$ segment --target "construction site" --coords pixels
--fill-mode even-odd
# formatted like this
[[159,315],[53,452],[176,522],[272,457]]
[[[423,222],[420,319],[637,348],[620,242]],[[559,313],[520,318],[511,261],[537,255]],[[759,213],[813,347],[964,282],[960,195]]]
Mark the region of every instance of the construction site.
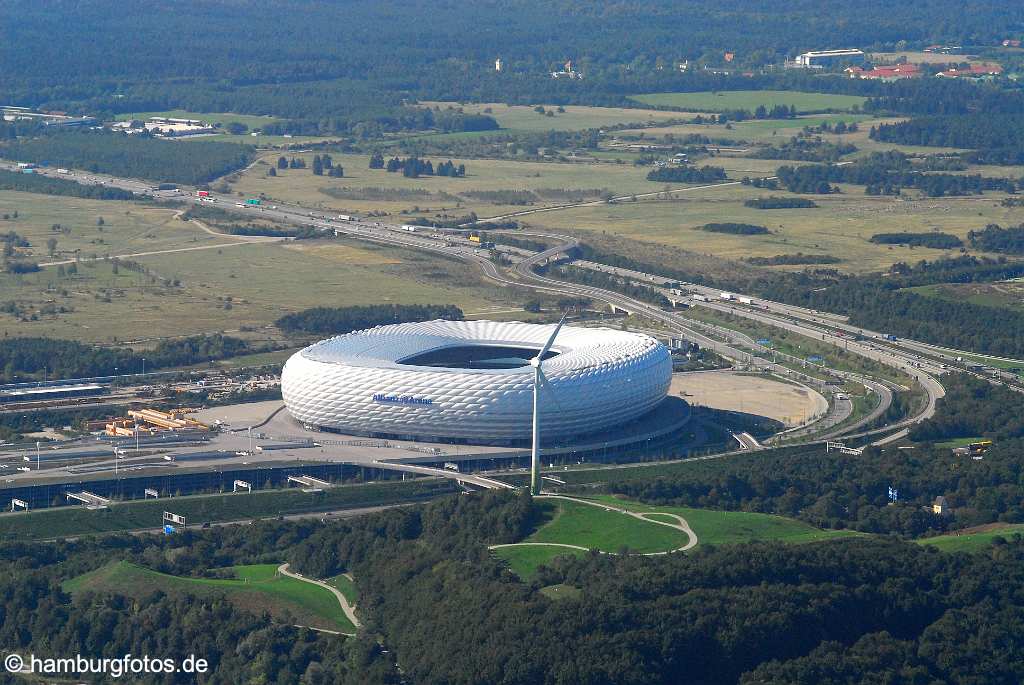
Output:
[[95,430],[101,430],[97,424],[102,423],[105,434],[114,437],[134,437],[138,434],[156,435],[162,432],[171,431],[179,432],[188,431],[205,432],[209,430],[208,426],[185,416],[197,410],[190,408],[178,408],[166,412],[152,409],[129,410],[126,417],[115,418],[109,421],[91,422],[86,427]]

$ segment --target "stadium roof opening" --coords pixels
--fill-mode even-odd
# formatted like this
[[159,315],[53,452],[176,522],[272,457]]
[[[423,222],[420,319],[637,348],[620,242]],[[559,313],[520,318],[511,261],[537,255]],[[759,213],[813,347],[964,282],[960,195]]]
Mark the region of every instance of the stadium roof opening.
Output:
[[[525,347],[494,345],[456,345],[431,350],[395,361],[399,364],[432,367],[470,369],[510,369],[529,365],[531,359],[541,350]],[[558,352],[553,350],[545,354],[544,360],[557,356]]]

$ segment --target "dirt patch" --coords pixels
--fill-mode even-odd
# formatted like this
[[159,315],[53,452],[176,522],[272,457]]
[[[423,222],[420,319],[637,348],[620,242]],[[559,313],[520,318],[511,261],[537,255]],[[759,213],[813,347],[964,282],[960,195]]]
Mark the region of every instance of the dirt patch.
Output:
[[671,394],[682,397],[693,405],[757,415],[780,421],[788,427],[797,425],[811,416],[827,409],[827,401],[816,392],[769,377],[741,374],[731,371],[713,371],[674,374],[670,390]]

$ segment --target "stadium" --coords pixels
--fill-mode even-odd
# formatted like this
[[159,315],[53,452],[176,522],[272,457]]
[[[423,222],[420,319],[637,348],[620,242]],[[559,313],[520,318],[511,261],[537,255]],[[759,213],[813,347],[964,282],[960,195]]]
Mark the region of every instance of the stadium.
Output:
[[[551,326],[515,322],[439,321],[389,325],[333,337],[305,348],[289,358],[282,372],[282,394],[289,413],[298,421],[318,429],[354,435],[479,444],[514,444],[530,438],[534,374],[530,364],[555,329]],[[541,390],[540,424],[542,441],[598,433],[632,421],[655,409],[667,396],[673,367],[668,349],[650,336],[609,329],[563,327],[541,365],[547,381]]]

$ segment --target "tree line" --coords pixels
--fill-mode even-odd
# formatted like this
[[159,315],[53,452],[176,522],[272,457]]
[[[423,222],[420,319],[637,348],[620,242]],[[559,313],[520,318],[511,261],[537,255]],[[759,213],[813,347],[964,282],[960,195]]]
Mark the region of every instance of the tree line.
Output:
[[141,359],[145,357],[147,369],[183,366],[260,351],[244,340],[220,334],[214,334],[159,341],[152,349],[138,350],[93,346],[71,340],[40,337],[21,337],[0,339],[0,382],[7,383],[28,380],[45,374],[49,378],[73,378],[135,373],[141,370]]
[[970,157],[974,163],[1015,164],[1024,156],[1024,120],[1017,111],[1012,113],[990,111],[912,118],[905,121],[873,127],[870,134],[873,139],[884,142],[913,145],[979,149],[979,154]]
[[651,170],[647,175],[647,181],[686,183],[707,183],[726,180],[726,173],[723,168],[706,165],[700,168],[688,166],[664,166]]
[[422,305],[381,304],[375,305],[336,307],[316,307],[284,315],[275,322],[276,326],[290,333],[304,333],[330,335],[342,334],[381,325],[442,319],[447,320],[462,320],[464,316],[462,310],[452,304],[440,305],[436,304]]
[[702,231],[740,235],[755,235],[766,234],[770,232],[766,227],[758,225],[744,223],[730,222],[718,223],[709,223],[700,227]]
[[1002,385],[994,385],[987,381],[964,373],[943,376],[943,384],[946,389],[946,396],[939,401],[935,415],[911,428],[909,437],[915,441],[939,441],[953,438],[976,437],[986,437],[1002,440],[1024,438],[1024,395]]
[[780,145],[771,145],[757,148],[750,156],[757,159],[768,159],[821,162],[835,162],[846,155],[851,154],[857,150],[855,145],[847,143],[829,143],[794,137],[789,141]]
[[414,156],[406,158],[394,157],[390,159],[385,163],[382,155],[378,152],[370,158],[369,169],[384,169],[389,172],[402,172],[403,176],[413,178],[423,175],[432,175],[454,177],[465,177],[466,169],[464,164],[455,165],[451,160],[439,163],[436,168],[430,160],[422,160]]
[[872,235],[869,241],[876,244],[895,245],[904,245],[916,247],[925,247],[935,249],[955,249],[963,246],[963,241],[957,236],[950,234],[938,232],[929,232],[911,233],[881,233]]
[[[1024,522],[1021,450],[1024,440],[1008,438],[995,444],[981,461],[957,456],[952,467],[950,450],[919,443],[914,450],[867,448],[861,455],[841,455],[826,451],[823,445],[775,450],[756,456],[741,456],[713,465],[697,465],[655,477],[636,477],[606,484],[606,490],[657,505],[670,505],[775,514],[800,519],[817,527],[916,537],[993,522]],[[948,517],[932,513],[932,501],[942,494],[953,509]],[[1001,410],[987,405],[984,410],[987,419],[998,418]],[[955,412],[961,399],[954,398],[948,411]],[[889,487],[897,491],[895,504],[890,496]]]
[[652,287],[633,283],[625,279],[612,274],[569,266],[553,266],[545,265],[536,268],[537,273],[544,274],[550,274],[552,277],[586,285],[612,290],[642,301],[662,307],[670,306],[668,299]]
[[73,168],[116,176],[148,179],[186,184],[202,184],[245,166],[252,158],[253,150],[252,146],[210,141],[192,141],[185,144],[138,135],[96,131],[67,131],[29,138],[20,138],[0,144],[0,155],[10,159],[53,166]]
[[990,224],[983,229],[978,231],[971,230],[968,234],[968,239],[973,247],[984,251],[1018,255],[1024,254],[1024,225],[1004,228],[994,224]]
[[865,193],[871,195],[899,195],[901,188],[918,188],[930,197],[935,197],[980,194],[985,191],[1017,192],[1017,183],[1011,179],[996,177],[986,177],[976,174],[966,175],[942,173],[928,173],[914,168],[909,158],[898,152],[873,153],[868,157],[848,165],[809,165],[794,167],[787,165],[778,168],[777,175],[781,183],[791,192],[820,194],[839,193],[839,188],[832,184],[843,183],[865,186]]
[[981,266],[982,274],[973,273],[970,269],[937,269],[931,272],[903,264],[896,267],[908,269],[905,279],[896,271],[890,279],[880,280],[876,276],[844,277],[803,274],[784,275],[762,280],[753,290],[767,298],[816,309],[848,315],[852,325],[941,345],[998,355],[1017,356],[1024,354],[1024,314],[1005,308],[977,304],[960,300],[955,302],[907,291],[901,288],[934,283],[1002,280],[995,275],[1021,272],[1021,266],[1003,265]]
[[136,199],[136,195],[129,191],[114,187],[95,185],[87,185],[66,179],[54,178],[33,173],[23,173],[4,170],[0,170],[0,190],[9,190],[54,195],[68,196],[100,200],[131,200]]
[[756,209],[768,210],[775,209],[806,208],[815,208],[819,205],[812,200],[805,198],[782,197],[771,196],[746,200],[744,206]]

